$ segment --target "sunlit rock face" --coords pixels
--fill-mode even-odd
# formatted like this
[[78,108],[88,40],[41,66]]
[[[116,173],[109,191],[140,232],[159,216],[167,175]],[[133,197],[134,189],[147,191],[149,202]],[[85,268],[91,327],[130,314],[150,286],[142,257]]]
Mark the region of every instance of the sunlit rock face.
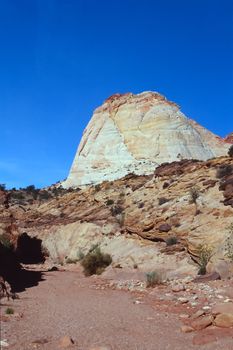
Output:
[[144,92],[136,95],[131,93],[121,94],[116,94],[108,98],[94,113],[84,132],[67,180],[63,183],[63,187],[75,187],[90,184],[97,184],[106,180],[111,181],[123,177],[129,173],[142,174],[151,174],[159,164],[184,159],[195,159],[204,160],[226,154],[230,144],[223,140],[184,115],[176,104],[167,100],[164,96],[154,92]]

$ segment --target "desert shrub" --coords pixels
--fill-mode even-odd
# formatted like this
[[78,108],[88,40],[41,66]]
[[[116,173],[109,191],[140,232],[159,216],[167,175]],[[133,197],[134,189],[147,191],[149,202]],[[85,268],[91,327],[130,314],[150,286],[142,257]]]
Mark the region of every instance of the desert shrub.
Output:
[[146,273],[146,286],[149,287],[153,287],[157,285],[162,283],[162,278],[161,273],[160,273],[156,271],[154,271]]
[[10,315],[14,314],[14,309],[10,307],[9,307],[5,310],[5,314]]
[[4,184],[0,184],[0,189],[1,191],[5,191],[6,189],[6,185]]
[[16,200],[20,202],[22,202],[25,198],[24,194],[20,191],[16,191],[12,192],[10,196],[12,200]]
[[115,216],[122,213],[124,209],[120,205],[116,205],[112,207],[111,208],[111,212],[113,216]]
[[108,205],[109,206],[114,204],[114,201],[112,199],[108,199],[106,203],[106,205]]
[[199,188],[194,186],[195,187],[191,187],[189,191],[190,201],[190,203],[195,203],[196,205],[196,202],[199,196],[200,196],[200,192]]
[[228,151],[228,156],[232,158],[233,156],[233,145],[231,145]]
[[177,244],[178,241],[176,236],[170,236],[172,237],[168,237],[166,240],[166,242],[167,246],[169,246]]
[[41,190],[39,193],[39,199],[42,200],[47,200],[51,198],[52,198],[52,194],[49,192],[45,190]]
[[89,276],[95,274],[101,274],[104,270],[105,268],[111,264],[112,260],[111,255],[102,253],[99,247],[98,247],[93,250],[88,252],[86,256],[82,259],[81,264],[83,267],[85,276]]
[[233,223],[231,224],[227,227],[227,229],[229,233],[226,239],[225,246],[225,255],[232,263],[233,261]]
[[199,245],[198,247],[199,263],[198,261],[199,267],[198,275],[202,275],[206,274],[206,267],[209,261],[213,254],[213,248],[207,245]]
[[229,175],[233,174],[233,165],[227,164],[228,165],[223,165],[218,168],[216,173],[216,177],[219,178],[219,179]]
[[161,205],[169,201],[170,200],[164,197],[160,197],[159,199],[158,197],[158,204]]
[[99,192],[101,190],[101,186],[99,184],[95,185],[94,189],[95,187],[95,192]]
[[138,207],[139,209],[144,207],[144,202],[140,202],[138,205]]

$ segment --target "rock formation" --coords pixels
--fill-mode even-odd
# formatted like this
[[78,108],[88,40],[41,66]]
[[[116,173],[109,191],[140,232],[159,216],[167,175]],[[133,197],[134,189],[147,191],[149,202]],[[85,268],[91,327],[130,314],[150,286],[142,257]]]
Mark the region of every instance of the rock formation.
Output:
[[96,109],[88,125],[85,130],[67,180],[63,184],[64,188],[75,187],[88,184],[97,184],[106,180],[110,181],[121,178],[129,173],[142,174],[151,174],[158,165],[165,162],[170,162],[183,159],[194,159],[205,160],[226,154],[229,148],[230,139],[223,140],[184,115],[176,104],[168,100],[160,94],[153,92],[144,92],[136,95],[130,93],[113,95],[106,100],[102,106]]

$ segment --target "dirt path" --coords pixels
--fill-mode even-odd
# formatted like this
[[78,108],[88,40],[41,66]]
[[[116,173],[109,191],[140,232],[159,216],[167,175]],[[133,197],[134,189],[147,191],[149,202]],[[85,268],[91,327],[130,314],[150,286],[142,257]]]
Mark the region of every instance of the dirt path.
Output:
[[[9,303],[14,309],[16,313],[22,314],[22,318],[11,316],[9,322],[1,322],[1,338],[8,341],[10,346],[5,349],[19,350],[38,349],[57,350],[60,338],[65,335],[71,336],[75,343],[72,348],[79,350],[87,350],[96,345],[108,345],[111,350],[170,350],[200,349],[192,343],[193,334],[184,334],[180,332],[181,324],[176,315],[162,312],[145,303],[135,303],[136,297],[133,293],[109,289],[95,289],[95,278],[86,278],[78,271],[56,271],[46,273],[43,280],[38,286],[30,288],[24,292],[20,293],[20,300]],[[233,350],[233,337],[227,337],[217,342],[200,346],[204,350]],[[47,340],[45,344],[32,343],[38,340]],[[2,306],[1,310],[3,315],[7,306]]]

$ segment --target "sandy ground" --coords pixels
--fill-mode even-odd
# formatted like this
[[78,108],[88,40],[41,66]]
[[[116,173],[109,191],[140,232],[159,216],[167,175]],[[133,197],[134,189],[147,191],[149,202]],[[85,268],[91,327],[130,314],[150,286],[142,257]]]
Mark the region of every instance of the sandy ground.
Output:
[[[76,271],[61,271],[45,272],[43,276],[44,280],[36,286],[27,289],[19,294],[21,299],[8,302],[2,299],[1,313],[2,317],[1,324],[1,339],[6,339],[9,345],[6,349],[18,350],[39,349],[55,350],[60,348],[59,340],[62,336],[69,335],[74,341],[74,345],[70,349],[87,350],[94,346],[107,346],[113,350],[183,350],[187,349],[220,350],[233,350],[233,329],[224,336],[217,337],[216,341],[201,346],[193,345],[194,333],[183,333],[179,330],[182,324],[177,314],[168,310],[163,310],[142,293],[128,292],[104,287],[103,280],[99,277],[84,277],[79,269]],[[8,321],[4,320],[5,310],[9,306],[13,307],[16,315],[8,317]],[[205,331],[198,333],[199,337],[206,336]]]

